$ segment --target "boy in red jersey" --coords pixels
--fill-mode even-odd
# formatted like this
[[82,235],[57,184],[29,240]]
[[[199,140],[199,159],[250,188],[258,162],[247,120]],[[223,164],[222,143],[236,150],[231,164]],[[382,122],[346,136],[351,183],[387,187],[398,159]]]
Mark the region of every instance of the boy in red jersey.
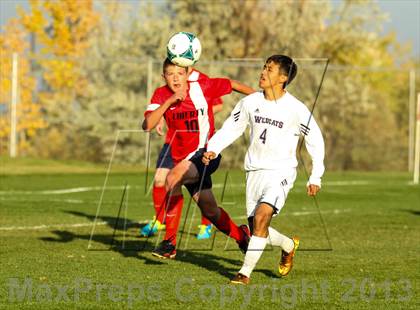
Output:
[[[154,235],[157,231],[165,228],[165,218],[164,201],[167,193],[165,187],[165,183],[166,177],[171,169],[174,167],[171,151],[170,143],[171,137],[167,134],[165,137],[165,141],[157,160],[152,193],[154,209],[155,209],[155,217],[140,229],[140,237],[149,237]],[[212,224],[208,219],[202,216],[198,234],[196,236],[199,240],[211,238]],[[195,81],[209,79],[209,77],[203,73],[194,69],[192,69],[187,82],[193,82]],[[217,98],[212,101],[213,113],[215,114],[221,111],[223,102],[221,98]],[[164,118],[161,119],[155,129],[159,136],[163,136],[163,129],[165,125]],[[182,208],[178,211],[182,213]]]
[[212,104],[214,100],[232,92],[233,89],[244,94],[254,93],[253,89],[239,82],[221,78],[200,80],[196,71],[189,74],[188,68],[176,66],[166,59],[163,67],[165,80],[167,85],[156,89],[145,113],[145,119],[142,126],[144,130],[151,130],[157,125],[162,116],[165,118],[168,128],[167,134],[170,138],[171,151],[175,166],[167,175],[165,184],[168,194],[165,200],[166,220],[166,231],[165,238],[151,254],[161,258],[174,258],[176,254],[176,236],[181,214],[178,210],[182,207],[182,197],[181,186],[185,185],[204,216],[210,220],[219,230],[235,239],[242,250],[246,250],[249,237],[249,232],[245,226],[238,227],[224,210],[218,206],[211,190],[212,184],[210,175],[219,167],[220,156],[207,167],[200,161],[208,140],[214,133],[214,118]]

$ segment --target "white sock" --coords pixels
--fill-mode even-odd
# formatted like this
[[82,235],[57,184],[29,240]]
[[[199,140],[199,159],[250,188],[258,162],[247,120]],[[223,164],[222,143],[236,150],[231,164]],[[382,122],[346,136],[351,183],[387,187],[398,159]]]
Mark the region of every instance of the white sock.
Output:
[[293,250],[294,246],[294,243],[292,239],[282,234],[270,226],[268,230],[269,230],[268,243],[272,245],[273,246],[280,246],[285,252],[289,253]]
[[264,238],[255,236],[251,236],[251,238],[249,242],[248,249],[245,255],[245,257],[243,265],[239,272],[240,273],[248,277],[250,277],[251,272],[252,272],[261,256],[263,252],[267,242],[267,238]]

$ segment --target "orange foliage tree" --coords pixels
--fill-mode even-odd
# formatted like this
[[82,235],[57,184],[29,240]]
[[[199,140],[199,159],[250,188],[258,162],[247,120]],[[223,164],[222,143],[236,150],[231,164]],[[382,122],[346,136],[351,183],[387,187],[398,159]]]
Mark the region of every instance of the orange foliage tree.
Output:
[[29,14],[20,9],[21,20],[26,29],[34,35],[40,47],[39,51],[35,53],[34,57],[41,66],[44,80],[48,87],[48,91],[39,92],[40,100],[47,111],[68,110],[65,106],[71,103],[77,95],[82,93],[86,83],[81,72],[80,63],[89,45],[89,41],[97,27],[100,15],[93,10],[93,0],[80,1],[76,0],[46,1],[30,0],[31,9]]
[[[93,0],[62,0],[58,1],[46,0],[30,0],[30,9],[27,13],[23,9],[19,9],[21,23],[34,39],[36,47],[33,51],[32,57],[42,77],[43,82],[37,95],[39,101],[43,108],[49,125],[48,130],[44,131],[40,137],[38,142],[42,147],[43,154],[38,155],[50,157],[52,156],[63,157],[55,152],[49,153],[47,148],[62,145],[68,145],[68,138],[74,136],[71,131],[74,108],[79,96],[83,95],[86,88],[87,82],[83,75],[82,64],[95,32],[98,28],[100,16],[93,8]],[[52,141],[50,135],[60,138],[60,141]],[[60,135],[55,135],[58,131]]]
[[8,144],[10,132],[10,109],[12,85],[12,58],[13,53],[18,53],[18,87],[17,124],[17,131],[19,135],[19,151],[24,153],[31,145],[31,139],[35,134],[38,129],[45,127],[45,123],[40,110],[40,105],[33,101],[36,84],[35,78],[31,75],[30,62],[27,55],[28,48],[29,48],[27,32],[22,28],[17,19],[12,19],[5,25],[2,33],[0,33],[0,111],[2,112],[0,120],[0,142],[1,144],[0,153],[6,153],[8,149]]

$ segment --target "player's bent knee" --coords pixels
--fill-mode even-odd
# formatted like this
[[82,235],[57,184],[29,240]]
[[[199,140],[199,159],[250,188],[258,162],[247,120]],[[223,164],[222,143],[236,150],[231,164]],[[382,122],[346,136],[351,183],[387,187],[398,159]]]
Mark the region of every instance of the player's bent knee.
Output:
[[165,186],[166,177],[170,171],[169,169],[163,168],[157,168],[155,173],[154,180],[154,186],[158,187],[162,187]]
[[166,176],[166,181],[165,186],[166,184],[166,189],[169,191],[176,187],[180,182],[182,177],[177,173],[171,173],[173,172],[169,173],[167,177]]
[[269,224],[271,220],[271,215],[269,214],[256,214],[254,218],[254,224],[256,229],[263,226],[269,225]]
[[272,213],[266,212],[257,212],[254,217],[253,230],[253,235],[261,237],[267,237],[268,235],[268,228],[270,224],[272,215]]
[[154,185],[156,187],[164,187],[165,185],[165,179],[163,180],[156,180],[155,178]]
[[265,220],[270,220],[273,214],[273,210],[271,207],[267,208],[262,208],[260,207],[256,210],[255,215],[255,219],[260,220],[258,221]]
[[158,187],[162,187],[165,186],[166,180],[167,175],[160,175],[156,174],[155,177],[154,182],[154,186]]

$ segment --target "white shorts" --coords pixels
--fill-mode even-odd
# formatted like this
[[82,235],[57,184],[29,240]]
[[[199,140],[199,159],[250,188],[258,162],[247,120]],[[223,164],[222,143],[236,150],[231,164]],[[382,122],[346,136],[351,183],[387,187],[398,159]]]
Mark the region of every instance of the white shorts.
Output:
[[266,203],[272,206],[274,210],[274,216],[278,214],[284,205],[289,191],[293,186],[296,176],[296,169],[292,169],[287,172],[274,170],[264,170],[250,171],[246,173],[246,197],[247,217],[254,216],[256,210],[260,203]]

